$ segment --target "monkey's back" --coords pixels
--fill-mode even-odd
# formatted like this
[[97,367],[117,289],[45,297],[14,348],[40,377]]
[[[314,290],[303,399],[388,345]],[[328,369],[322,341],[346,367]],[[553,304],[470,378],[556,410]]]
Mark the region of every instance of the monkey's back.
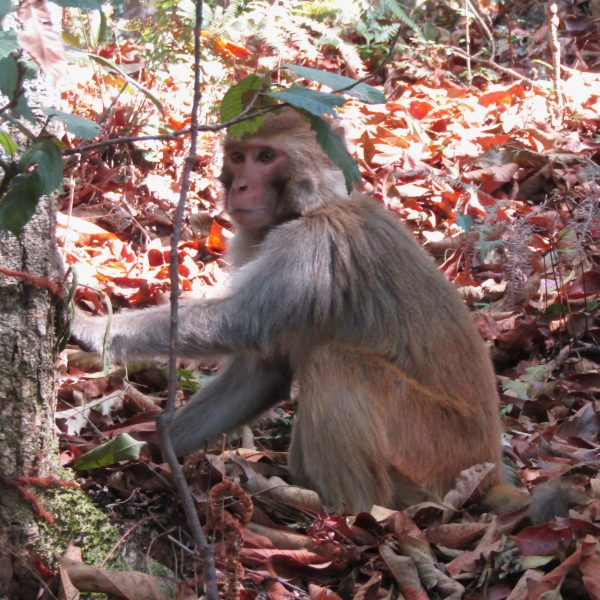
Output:
[[[296,348],[290,359],[300,384],[300,406],[290,465],[297,478],[319,489],[328,503],[352,502],[352,508],[369,508],[373,501],[388,506],[410,504],[422,495],[419,487],[440,497],[451,487],[460,470],[481,462],[500,463],[500,429],[496,385],[488,351],[477,332],[468,311],[453,285],[447,281],[406,228],[370,198],[355,194],[310,213],[270,233],[275,239],[282,233],[286,245],[299,235],[305,245],[306,264],[314,268],[311,310],[320,330],[326,332],[325,339],[314,345]],[[339,461],[325,458],[332,452],[348,454],[350,469],[340,468]],[[485,488],[500,479],[498,468],[488,477]],[[311,432],[310,438],[303,439],[303,431]]]

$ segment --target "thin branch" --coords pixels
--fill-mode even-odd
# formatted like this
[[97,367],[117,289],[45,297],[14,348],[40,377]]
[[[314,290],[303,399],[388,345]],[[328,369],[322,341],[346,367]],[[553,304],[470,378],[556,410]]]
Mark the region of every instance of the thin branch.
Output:
[[[548,84],[544,85],[526,76],[511,68],[504,67],[491,60],[482,58],[474,54],[471,59],[487,67],[501,72],[505,74],[509,75],[518,80],[523,81],[529,84],[533,87],[546,92],[548,91]],[[450,46],[446,48],[448,50],[453,54],[467,60],[469,55],[462,49]]]
[[190,134],[194,132],[211,132],[215,133],[227,128],[241,121],[270,112],[282,106],[283,105],[276,105],[259,110],[249,115],[244,112],[227,122],[218,124],[211,124],[197,125],[188,128],[169,133],[143,136],[127,136],[109,139],[78,147],[65,150],[62,154],[66,156],[79,154],[100,148],[121,144],[160,140],[174,140],[181,136]]
[[490,59],[495,61],[496,50],[496,46],[493,34],[488,24],[489,20],[486,22],[486,17],[479,7],[478,2],[474,2],[471,0],[464,0],[468,8],[465,12],[467,18],[472,15],[487,36],[490,43]]
[[64,291],[60,284],[45,277],[36,277],[25,271],[18,271],[0,267],[0,274],[6,277],[10,277],[23,280],[32,286],[42,290],[44,289],[48,291],[57,298],[64,298]]
[[136,142],[160,140],[173,140],[182,135],[188,135],[191,131],[190,127],[179,131],[166,134],[161,134],[142,136],[127,136],[109,139],[65,150],[62,154],[66,156],[81,154],[88,151],[119,144],[135,143]]
[[550,47],[552,54],[553,78],[557,102],[559,110],[563,108],[563,95],[561,75],[561,49],[558,37],[558,28],[560,20],[558,13],[558,4],[554,1],[550,1],[547,7],[549,24],[549,33]]
[[472,83],[472,73],[471,50],[470,27],[470,12],[469,8],[470,6],[468,0],[464,0],[465,24],[465,42],[467,58],[467,73],[469,85],[473,84]]
[[32,132],[16,118],[12,116],[8,113],[1,115],[4,120],[9,122],[11,126],[12,126],[19,130],[19,132],[23,134],[28,140],[33,141],[37,140],[37,136]]
[[[62,154],[66,156],[79,154],[100,148],[121,144],[160,140],[174,140],[183,135],[187,135],[193,132],[218,132],[242,121],[266,114],[287,105],[286,103],[263,108],[249,114],[252,103],[236,117],[224,123],[199,125],[195,123],[192,127],[165,134],[142,136],[131,136],[109,139],[65,150]],[[391,59],[400,35],[402,26],[400,26],[391,41],[389,49],[386,55],[375,69],[367,75],[342,88],[333,91],[333,93],[343,93],[376,76]]]
[[173,448],[169,433],[169,427],[174,413],[176,389],[176,343],[178,331],[178,298],[179,294],[178,245],[181,235],[184,211],[188,193],[191,173],[195,162],[198,134],[198,112],[201,99],[200,84],[200,48],[203,0],[195,0],[196,10],[194,32],[194,91],[191,117],[192,121],[189,152],[185,162],[179,199],[175,216],[174,228],[171,241],[170,261],[171,303],[168,371],[169,375],[167,404],[165,414],[157,416],[156,422],[160,437],[163,454],[170,467],[194,541],[201,555],[204,567],[204,578],[206,589],[206,597],[210,600],[218,600],[217,581],[213,551],[202,529],[194,501]]

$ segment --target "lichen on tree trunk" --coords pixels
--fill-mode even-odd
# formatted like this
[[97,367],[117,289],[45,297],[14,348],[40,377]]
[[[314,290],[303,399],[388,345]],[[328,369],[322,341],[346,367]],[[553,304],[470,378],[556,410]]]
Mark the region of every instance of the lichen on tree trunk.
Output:
[[[51,475],[57,465],[53,418],[56,378],[55,364],[57,337],[63,320],[64,302],[45,289],[41,289],[19,278],[8,277],[0,272],[0,415],[0,474],[5,480],[24,475]],[[28,553],[40,535],[32,509],[11,486],[0,483],[0,598],[34,598],[40,585]],[[55,212],[52,198],[42,198],[34,217],[25,227],[19,238],[0,228],[0,267],[16,271],[23,271],[36,277],[44,277],[57,282],[62,278],[55,242]]]

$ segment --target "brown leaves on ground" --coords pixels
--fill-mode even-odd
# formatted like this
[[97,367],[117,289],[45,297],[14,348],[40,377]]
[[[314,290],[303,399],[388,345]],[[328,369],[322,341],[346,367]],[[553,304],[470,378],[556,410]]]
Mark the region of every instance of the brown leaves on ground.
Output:
[[162,590],[156,578],[143,573],[130,571],[126,572],[113,571],[89,566],[77,561],[64,557],[59,560],[61,584],[66,596],[72,600],[79,597],[75,590],[82,592],[99,592],[107,594],[111,597],[127,600],[133,598],[137,600],[166,600],[172,596]]
[[[399,513],[378,508],[355,516],[327,515],[314,493],[287,484],[284,465],[291,420],[290,404],[269,412],[254,430],[254,439],[235,438],[185,463],[186,475],[214,546],[221,589],[226,598],[376,599],[477,598],[520,600],[551,597],[600,599],[600,444],[600,356],[598,352],[600,291],[600,231],[597,176],[599,151],[600,77],[582,70],[565,69],[565,110],[557,112],[551,88],[512,80],[496,83],[479,78],[476,86],[461,86],[444,72],[458,67],[428,56],[426,65],[400,59],[384,83],[390,99],[385,107],[349,102],[344,112],[367,191],[406,221],[440,261],[442,270],[459,286],[493,355],[501,379],[505,458],[524,493],[549,480],[560,480],[574,492],[568,499],[568,516],[532,526],[524,508],[500,517],[484,513],[470,498],[486,466],[466,471],[444,501],[423,503]],[[160,160],[150,163],[132,145],[95,155],[72,169],[73,182],[59,215],[58,239],[67,263],[77,269],[79,282],[106,293],[115,307],[133,307],[163,302],[168,292],[168,256],[178,177],[186,155],[183,140],[152,145]],[[100,443],[103,437],[126,433],[148,443],[139,461],[77,474],[84,488],[126,525],[151,513],[160,515],[161,527],[145,531],[155,537],[149,554],[190,585],[178,597],[193,593],[200,564],[194,554],[165,467],[157,462],[153,417],[167,384],[161,366],[143,364],[103,374],[100,364],[70,350],[62,378],[57,416],[66,464]],[[217,202],[215,139],[202,138],[187,209],[184,239],[178,247],[181,289],[195,295],[212,294],[225,278],[219,258],[230,231]],[[64,98],[79,113],[95,119],[104,111],[97,89],[114,95],[123,85],[116,76],[74,71]],[[189,125],[190,75],[172,74],[156,82],[155,92],[165,104],[165,120],[177,130]],[[116,137],[160,120],[143,99],[134,122],[123,106],[126,96],[106,116],[106,131]],[[210,370],[210,365],[182,364],[179,373],[181,396],[195,390]],[[214,36],[208,41],[226,58],[247,52]],[[79,287],[78,301],[100,311],[104,301],[93,291]],[[127,45],[126,60],[135,65],[136,47]],[[420,77],[437,60],[435,75]],[[135,575],[125,584],[135,590]]]

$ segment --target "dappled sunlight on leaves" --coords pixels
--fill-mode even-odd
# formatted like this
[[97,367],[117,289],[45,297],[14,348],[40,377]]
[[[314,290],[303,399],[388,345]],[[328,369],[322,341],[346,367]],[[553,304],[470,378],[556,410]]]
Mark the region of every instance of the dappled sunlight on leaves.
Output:
[[[598,304],[600,299],[598,180],[600,78],[592,73],[567,71],[564,120],[559,120],[550,89],[506,78],[493,82],[480,76],[472,87],[456,83],[457,63],[438,57],[409,66],[400,55],[386,74],[387,104],[366,105],[350,100],[342,110],[349,143],[358,160],[366,191],[408,224],[437,260],[443,273],[456,284],[492,354],[499,377],[505,459],[525,497],[546,481],[559,479],[574,490],[567,517],[533,525],[523,508],[498,516],[484,512],[475,491],[490,467],[480,464],[462,472],[449,494],[395,512],[379,507],[360,515],[328,514],[315,492],[290,484],[285,463],[294,408],[291,400],[268,412],[250,431],[228,436],[184,463],[192,494],[214,543],[219,580],[225,590],[238,589],[240,598],[358,598],[482,598],[526,600],[551,592],[566,598],[600,598],[600,476],[600,373]],[[57,236],[66,264],[78,271],[77,303],[95,312],[104,312],[106,300],[93,290],[103,291],[117,310],[168,302],[170,239],[187,141],[182,137],[170,142],[129,143],[70,166],[71,187],[61,200]],[[177,578],[193,582],[198,566],[166,466],[160,462],[153,417],[165,398],[166,376],[162,365],[144,363],[102,373],[102,364],[69,348],[63,365],[56,417],[63,445],[62,463],[71,464],[84,453],[124,432],[146,443],[138,459],[78,473],[81,485],[121,523],[159,514],[151,554],[177,571]],[[162,114],[144,94],[130,90],[105,114],[108,102],[124,85],[120,76],[74,67],[64,102],[84,117],[107,119],[106,135],[114,137],[190,127],[191,70],[174,65],[154,79],[146,72],[139,79],[165,104]],[[202,297],[221,294],[227,280],[222,257],[232,232],[219,203],[219,145],[215,136],[203,135],[195,161],[183,238],[178,247],[180,288],[187,296]],[[244,43],[206,34],[205,41],[212,54],[206,69],[233,82],[261,47],[260,61],[277,65],[278,58],[253,39]],[[214,362],[178,362],[179,401],[210,380]],[[137,65],[137,49],[129,44],[122,51],[124,64]],[[324,56],[316,66],[340,67],[338,58]],[[221,97],[226,86],[204,89],[211,97]],[[126,109],[128,101],[140,103],[136,115]],[[77,140],[65,133],[64,144],[72,146]],[[223,485],[217,502],[210,491]],[[229,61],[231,73],[223,74],[223,61]],[[429,77],[416,77],[421,68]]]

